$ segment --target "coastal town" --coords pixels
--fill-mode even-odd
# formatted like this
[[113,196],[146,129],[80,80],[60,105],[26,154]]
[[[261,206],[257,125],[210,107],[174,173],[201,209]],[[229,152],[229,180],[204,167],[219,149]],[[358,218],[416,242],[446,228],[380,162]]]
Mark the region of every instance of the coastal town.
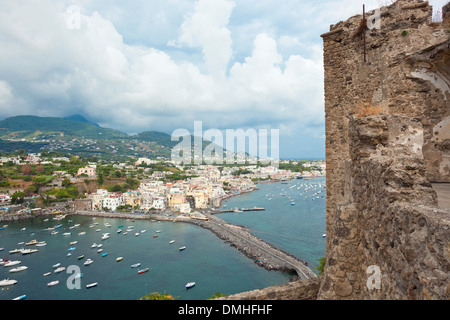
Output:
[[184,166],[168,159],[153,159],[141,158],[123,162],[109,162],[82,158],[75,156],[59,156],[37,153],[0,157],[0,217],[4,219],[48,212],[84,211],[145,213],[169,212],[175,214],[201,217],[201,210],[219,208],[223,199],[245,192],[249,192],[256,189],[258,183],[316,177],[325,175],[325,161],[313,161],[281,160],[278,168],[272,166],[250,165],[206,165]]

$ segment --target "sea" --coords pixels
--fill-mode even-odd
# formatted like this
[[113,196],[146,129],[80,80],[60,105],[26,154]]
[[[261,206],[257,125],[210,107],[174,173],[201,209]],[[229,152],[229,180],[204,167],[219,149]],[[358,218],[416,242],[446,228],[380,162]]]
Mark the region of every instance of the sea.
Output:
[[[18,280],[15,285],[0,288],[0,300],[10,300],[26,294],[26,300],[135,300],[154,292],[170,294],[178,300],[205,300],[216,293],[231,294],[287,283],[292,275],[281,271],[268,271],[256,264],[237,250],[218,238],[211,232],[196,225],[171,222],[152,222],[148,220],[131,220],[71,215],[58,221],[46,216],[21,221],[0,223],[0,258],[21,261],[18,265],[11,267],[0,266],[0,280],[7,279]],[[222,203],[222,209],[264,207],[265,211],[224,213],[217,215],[225,221],[247,227],[253,234],[308,263],[313,272],[319,258],[325,256],[325,240],[322,236],[325,232],[325,177],[307,180],[294,180],[283,182],[258,184],[258,190],[230,198]],[[28,255],[10,254],[10,249],[33,248],[40,251]],[[43,241],[47,245],[38,247],[24,245],[31,240]],[[20,265],[29,268],[14,274],[8,271]],[[63,272],[55,273],[54,264],[67,268]],[[197,283],[191,290],[185,287],[189,281]],[[95,244],[102,244],[101,252],[91,246]],[[103,233],[110,233],[109,239],[101,240]],[[94,260],[92,264],[84,266],[87,258]],[[81,279],[73,279],[76,273],[82,273]],[[57,285],[47,286],[52,281],[60,281]],[[58,225],[62,227],[51,231],[47,229]],[[86,288],[91,283],[97,283],[96,287]],[[149,272],[137,273],[148,267]],[[117,263],[118,256],[124,258]],[[138,263],[139,267],[131,268]],[[180,251],[180,247],[187,247]]]

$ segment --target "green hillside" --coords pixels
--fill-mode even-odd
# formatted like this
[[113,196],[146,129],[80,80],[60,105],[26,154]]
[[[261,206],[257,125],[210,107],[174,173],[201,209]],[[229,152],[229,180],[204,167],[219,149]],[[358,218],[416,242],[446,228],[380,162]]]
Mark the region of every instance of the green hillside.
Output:
[[102,128],[94,124],[87,122],[74,121],[69,119],[48,117],[24,116],[16,116],[0,121],[0,138],[5,139],[26,139],[28,140],[43,139],[54,137],[65,137],[69,138],[76,137],[83,137],[89,139],[100,139],[123,138],[128,138],[128,135],[122,132],[112,129]]

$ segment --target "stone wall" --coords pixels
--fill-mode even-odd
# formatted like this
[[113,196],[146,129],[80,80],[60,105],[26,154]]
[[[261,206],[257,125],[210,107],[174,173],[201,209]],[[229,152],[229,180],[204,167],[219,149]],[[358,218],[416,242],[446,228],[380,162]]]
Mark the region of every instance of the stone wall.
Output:
[[318,290],[319,292],[320,280],[317,278],[312,279],[290,282],[286,284],[266,288],[237,294],[217,299],[215,300],[317,300]]
[[[368,13],[369,20],[380,21],[379,29],[366,30],[366,63],[364,59],[364,49],[362,16],[358,15],[332,26],[329,32],[323,35],[324,47],[326,134],[327,184],[327,260],[319,294],[319,299],[445,299],[449,297],[450,261],[450,210],[437,209],[437,199],[430,182],[450,182],[450,49],[449,32],[443,24],[431,23],[432,7],[425,1],[401,0],[388,7]],[[368,266],[376,266],[381,272],[381,288],[368,286]]]

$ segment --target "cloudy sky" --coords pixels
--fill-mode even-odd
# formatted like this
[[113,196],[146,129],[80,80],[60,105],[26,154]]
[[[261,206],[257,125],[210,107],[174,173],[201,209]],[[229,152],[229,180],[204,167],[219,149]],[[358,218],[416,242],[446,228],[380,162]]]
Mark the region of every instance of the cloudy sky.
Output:
[[[361,12],[363,2],[369,10],[391,2],[386,0],[132,0],[80,0],[76,1],[50,0],[2,0],[0,11],[0,119],[16,115],[63,116],[79,114],[102,125],[132,134],[144,131],[160,131],[170,134],[177,128],[193,129],[194,121],[203,121],[203,129],[280,129],[280,157],[324,157],[324,121],[322,41],[319,35],[330,30],[328,26]],[[431,0],[432,6],[441,7],[447,0]]]

